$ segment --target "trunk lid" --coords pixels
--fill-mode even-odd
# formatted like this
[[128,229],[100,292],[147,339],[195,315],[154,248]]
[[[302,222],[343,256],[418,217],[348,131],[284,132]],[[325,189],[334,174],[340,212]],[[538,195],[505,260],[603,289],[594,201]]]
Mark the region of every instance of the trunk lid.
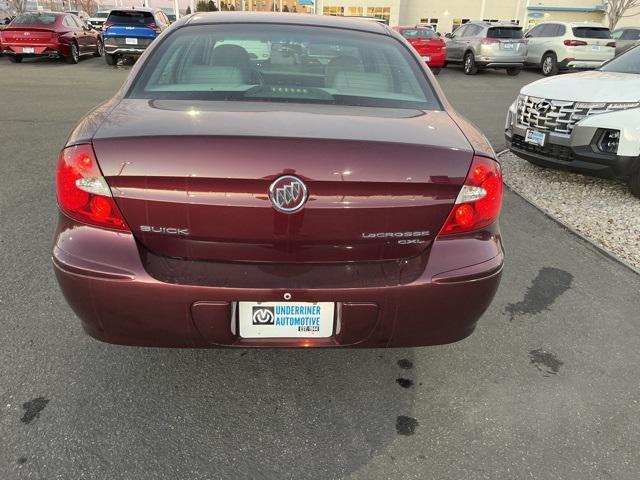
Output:
[[[124,100],[97,131],[93,145],[102,171],[126,220],[139,242],[155,253],[173,257],[232,261],[325,262],[399,259],[417,255],[429,245],[447,218],[472,160],[472,151],[459,129],[445,111],[430,112],[329,106],[277,105],[212,102],[208,107],[199,102],[197,110],[186,102],[168,101]],[[268,195],[270,184],[282,175],[292,175],[302,180],[308,188],[308,200],[303,210],[289,215],[274,210]]]
[[19,27],[8,27],[1,31],[0,33],[3,43],[22,44],[27,45],[50,41],[55,34],[53,29],[50,29],[38,27],[33,27],[26,25],[22,25]]

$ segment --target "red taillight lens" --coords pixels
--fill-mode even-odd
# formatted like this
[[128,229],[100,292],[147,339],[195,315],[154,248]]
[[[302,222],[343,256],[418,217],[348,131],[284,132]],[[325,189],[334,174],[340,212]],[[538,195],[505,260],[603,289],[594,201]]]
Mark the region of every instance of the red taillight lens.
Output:
[[616,42],[614,41],[610,42],[609,42],[605,45],[608,47],[610,47],[615,48],[616,46]]
[[153,30],[158,33],[161,31],[159,26],[155,24],[148,24],[147,27]]
[[587,42],[586,41],[576,40],[564,40],[564,45],[567,46],[573,47],[578,46],[586,46],[587,44]]
[[496,161],[483,157],[474,157],[472,164],[464,184],[458,196],[454,207],[440,232],[440,235],[455,234],[476,230],[491,224],[498,218],[501,208],[503,188],[501,170],[499,165]]
[[82,222],[103,227],[128,231],[129,229],[112,196],[108,186],[100,171],[91,145],[79,145],[67,148],[62,151],[59,158],[57,172],[57,197],[60,208],[68,216]]

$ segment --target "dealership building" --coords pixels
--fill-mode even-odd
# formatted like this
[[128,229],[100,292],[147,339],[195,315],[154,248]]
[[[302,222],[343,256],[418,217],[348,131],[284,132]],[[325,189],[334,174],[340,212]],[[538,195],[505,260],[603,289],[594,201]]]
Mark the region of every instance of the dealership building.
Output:
[[[329,15],[360,16],[373,16],[383,18],[391,25],[413,25],[417,23],[428,23],[441,32],[446,33],[471,20],[489,20],[512,21],[523,25],[527,28],[542,21],[586,21],[604,23],[608,22],[604,4],[598,0],[317,0],[317,12]],[[640,14],[639,16],[623,18],[617,26],[640,24]],[[640,13],[640,7],[631,13]]]

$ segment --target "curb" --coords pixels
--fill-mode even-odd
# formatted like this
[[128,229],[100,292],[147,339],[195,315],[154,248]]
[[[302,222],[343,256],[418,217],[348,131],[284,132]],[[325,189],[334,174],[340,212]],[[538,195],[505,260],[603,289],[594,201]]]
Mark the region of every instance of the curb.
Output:
[[[593,240],[579,232],[574,228],[540,207],[531,199],[525,195],[515,190],[505,181],[505,184],[510,191],[531,205],[550,219],[593,247],[605,256],[615,261],[640,276],[640,269],[613,253],[607,250],[593,241]],[[509,152],[508,148],[496,153],[497,158]]]

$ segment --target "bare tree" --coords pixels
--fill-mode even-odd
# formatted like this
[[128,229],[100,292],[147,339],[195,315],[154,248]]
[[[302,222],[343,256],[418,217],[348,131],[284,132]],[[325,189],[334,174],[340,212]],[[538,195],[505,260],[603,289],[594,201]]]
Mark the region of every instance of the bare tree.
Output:
[[8,4],[10,8],[10,10],[15,10],[15,12],[19,14],[24,12],[26,9],[27,4],[27,0],[8,0]]
[[[609,27],[612,31],[622,18],[640,15],[640,0],[604,0],[605,7],[609,20]],[[631,11],[637,7],[638,12],[633,12]]]
[[93,0],[79,0],[79,4],[81,9],[86,12],[90,15],[94,15],[98,9],[97,1]]

